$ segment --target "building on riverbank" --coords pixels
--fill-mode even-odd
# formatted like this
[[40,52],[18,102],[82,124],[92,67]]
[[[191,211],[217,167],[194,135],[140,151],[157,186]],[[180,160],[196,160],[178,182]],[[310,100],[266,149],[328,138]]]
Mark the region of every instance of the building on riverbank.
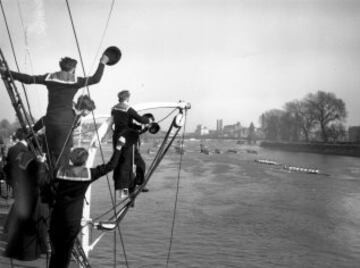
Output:
[[348,131],[349,139],[350,142],[356,142],[360,143],[360,126],[351,126]]

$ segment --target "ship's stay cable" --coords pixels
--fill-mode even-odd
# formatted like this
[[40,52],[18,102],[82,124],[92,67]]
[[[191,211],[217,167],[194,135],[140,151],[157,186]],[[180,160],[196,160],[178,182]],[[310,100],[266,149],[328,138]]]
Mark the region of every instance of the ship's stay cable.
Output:
[[[27,104],[28,110],[27,112],[24,106],[21,97],[17,89],[7,63],[1,51],[1,56],[8,71],[8,75],[9,75],[14,92],[13,93],[17,104],[13,103],[14,108],[16,111],[17,115],[21,114],[21,117],[23,117],[23,122],[19,117],[19,121],[25,131],[28,126],[33,124],[33,117],[31,113],[29,101],[27,97],[27,94],[23,83],[22,86]],[[18,71],[20,71],[19,68],[16,55],[14,46],[11,35],[6,16],[5,11],[2,0],[0,0],[0,4],[2,12],[9,39],[11,45],[12,51]],[[35,136],[34,130],[30,126],[29,130],[34,138],[35,145],[29,145],[30,149],[36,154],[43,154],[42,149],[38,140]]]
[[122,207],[118,211],[116,216],[111,217],[108,221],[101,222],[93,222],[93,225],[98,229],[106,231],[112,231],[118,226],[121,221],[125,216],[127,212],[132,205],[137,196],[141,193],[142,189],[146,186],[150,179],[153,173],[165,155],[168,151],[180,130],[180,127],[177,128],[172,138],[168,141],[174,127],[174,121],[173,121],[167,132],[163,141],[158,150],[157,154],[154,158],[145,176],[144,183],[138,188],[135,191],[130,198],[124,199],[118,206],[122,204]]
[[166,263],[166,267],[168,267],[169,263],[172,246],[173,242],[174,232],[176,217],[177,208],[180,185],[181,172],[183,156],[184,146],[185,135],[186,121],[187,116],[186,115],[186,110],[185,113],[185,120],[184,124],[183,133],[181,141],[181,147],[179,164],[178,169],[178,174],[176,187],[176,191],[174,205],[173,215],[172,219],[171,232],[169,244],[168,253]]
[[111,223],[116,225],[114,226],[117,226],[125,216],[127,212],[133,203],[133,202],[140,193],[145,186],[146,186],[154,171],[157,167],[170,147],[173,142],[179,131],[179,129],[177,129],[176,133],[171,139],[168,144],[164,143],[163,144],[162,150],[159,150],[159,157],[154,161],[153,162],[153,168],[147,172],[144,183],[133,193],[133,195],[132,199],[129,198],[124,207],[120,210],[119,209],[118,215],[114,216],[110,219]]
[[[162,160],[163,157],[160,157],[161,153],[163,153],[166,143],[166,142],[168,139],[170,133],[169,131],[161,144],[154,158],[149,167],[148,170],[149,171],[153,170],[156,163],[160,161],[158,160]],[[113,208],[110,208],[101,214],[91,220],[95,221],[94,222],[99,220],[113,211]],[[179,109],[177,108],[176,108],[166,115],[161,119],[156,122],[158,123],[163,121],[176,111]],[[120,207],[120,205],[124,205],[124,204],[127,200],[127,198],[122,200],[116,204],[116,208]],[[84,131],[80,133],[77,133],[77,135],[89,133],[94,131],[92,130],[88,130],[90,131]]]
[[[27,57],[29,60],[31,74],[34,74],[34,70],[31,53],[30,52],[30,48],[29,44],[28,35],[25,25],[23,17],[23,14],[20,2],[21,1],[17,0],[17,4],[19,16],[22,27],[23,32],[24,34],[25,52],[25,60],[24,64],[26,69],[27,61]],[[40,107],[42,108],[41,102],[39,100],[39,93],[38,91],[34,91],[37,96],[36,100],[37,100],[38,107]]]
[[95,65],[97,59],[105,37],[110,21],[115,4],[116,0],[112,0],[109,12],[107,16],[107,18],[105,26],[101,36],[101,38],[98,46],[94,57],[91,69],[93,69]]
[[[81,64],[84,76],[86,77],[86,74],[83,60],[79,43],[73,18],[68,0],[66,0],[66,4],[71,24],[76,44]],[[105,162],[104,155],[98,131],[97,130],[96,122],[94,113],[92,110],[92,115],[94,123],[96,135],[97,135],[98,142],[102,160],[104,164]],[[116,207],[115,209],[116,203],[114,197],[112,193],[109,178],[107,175],[106,177],[109,190],[109,194],[111,199],[112,205],[114,209],[114,213],[116,216]],[[124,258],[127,266],[128,268],[128,262],[123,240],[122,238],[121,231],[120,227],[118,227],[119,236],[121,243],[123,246],[123,250]],[[86,85],[88,95],[90,96],[90,91],[87,85]],[[116,263],[113,264],[116,266]],[[72,132],[72,128],[70,131]],[[87,80],[86,83],[87,84]]]
[[161,119],[156,122],[159,124],[163,121],[165,120],[176,111],[179,109],[176,108],[172,110],[169,114],[165,116]]
[[[163,156],[160,156],[163,152],[170,133],[170,131],[169,130],[168,132],[165,136],[165,137],[158,150],[155,156],[148,169],[149,172],[155,168],[153,167],[159,165],[155,163],[160,162],[159,160],[162,160]],[[112,213],[113,208],[112,208],[108,210],[107,210],[98,216],[94,218],[93,219],[94,222],[99,220],[110,213],[111,211]],[[165,120],[166,119],[176,111],[178,111],[178,108],[175,108],[162,118],[156,122],[159,123]],[[116,208],[120,207],[122,205],[126,202],[128,198],[122,200],[116,204]],[[80,133],[86,133],[91,132],[93,131],[85,131],[83,132]],[[149,174],[145,177],[150,177]],[[170,130],[172,129],[172,126],[170,126]],[[123,206],[120,210],[122,210]]]
[[[18,72],[19,71],[20,73],[20,71],[16,55],[15,50],[10,31],[6,16],[4,7],[2,1],[3,0],[0,0],[0,4],[4,20],[8,35],[12,50],[13,56],[14,57]],[[23,83],[21,83],[24,93],[24,97],[25,95],[29,115],[24,108],[23,110],[26,123],[30,125],[34,123],[32,114],[31,113],[30,105],[25,87]],[[40,150],[39,153],[42,154],[41,145],[40,147],[39,141],[35,138],[34,140],[37,147]],[[19,100],[20,96],[17,90],[16,89],[16,93]],[[12,77],[11,72],[9,72],[12,81],[14,81]],[[34,135],[32,128],[30,128],[31,133]]]
[[[3,0],[0,0],[0,2],[2,13],[7,31],[11,47],[12,52],[17,69],[18,72],[20,72],[20,70],[16,55],[14,44],[12,39],[11,34],[6,16],[4,7],[2,1]],[[30,117],[31,122],[34,123],[34,119],[32,114],[28,97],[27,92],[23,83],[21,83],[25,98],[27,106],[27,107]]]
[[[140,187],[135,193],[139,193],[145,186],[149,180],[153,172],[160,162],[165,154],[164,151],[166,152],[167,151],[165,147],[166,147],[167,141],[171,132],[173,125],[174,124],[172,124],[166,134],[163,141],[159,147],[159,148],[153,160],[149,166],[147,173],[145,176],[145,181],[140,190]],[[117,214],[122,213],[123,213],[122,210],[126,207],[129,202],[127,202],[131,199],[129,197],[125,199],[120,201],[116,206],[116,208],[120,207],[122,205],[121,209],[118,209],[118,210]],[[94,222],[98,220],[111,212],[114,209],[109,209],[99,216],[93,219]],[[113,221],[115,219],[119,220],[118,219],[118,215],[116,215],[109,219],[109,221]],[[175,134],[174,137],[176,136]]]
[[[28,41],[28,38],[24,21],[23,16],[22,9],[19,0],[17,0],[18,11],[20,20],[21,21],[22,29],[24,34],[25,50],[25,65],[26,63],[26,56],[30,57],[29,58],[29,60],[31,72],[33,75],[34,71],[33,64]],[[44,135],[46,152],[45,152],[49,157],[50,155],[50,153],[48,143],[47,135]],[[52,161],[50,161],[48,162],[49,166],[49,170],[51,171],[53,170]],[[39,107],[41,107],[41,105],[42,104],[38,103]],[[34,91],[37,93],[34,93],[38,95],[38,91]],[[38,96],[37,101],[39,98]]]

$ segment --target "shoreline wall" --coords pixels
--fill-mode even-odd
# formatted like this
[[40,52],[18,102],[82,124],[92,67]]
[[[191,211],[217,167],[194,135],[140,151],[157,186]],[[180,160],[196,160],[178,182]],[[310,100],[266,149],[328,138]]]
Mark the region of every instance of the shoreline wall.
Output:
[[307,152],[325,154],[341,155],[346,156],[351,156],[360,157],[360,144],[343,144],[321,143],[303,143],[281,142],[274,142],[264,141],[260,143],[261,147],[272,149],[288,151],[299,152]]

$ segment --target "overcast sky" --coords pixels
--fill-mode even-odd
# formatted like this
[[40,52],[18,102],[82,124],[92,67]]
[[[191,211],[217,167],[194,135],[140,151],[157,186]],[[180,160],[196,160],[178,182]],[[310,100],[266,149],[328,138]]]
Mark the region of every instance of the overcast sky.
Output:
[[[223,119],[225,124],[241,123],[246,126],[253,122],[257,125],[260,114],[272,108],[282,108],[285,102],[303,98],[307,93],[319,90],[332,92],[345,101],[349,115],[346,125],[360,125],[360,107],[359,103],[360,73],[360,1],[333,0],[141,0],[117,0],[100,51],[112,44],[122,49],[123,57],[117,65],[107,67],[101,83],[91,87],[91,93],[96,102],[98,113],[109,113],[110,109],[116,102],[116,93],[122,89],[129,89],[132,93],[131,103],[185,100],[191,102],[193,108],[190,113],[188,130],[192,131],[200,123],[212,129],[216,128],[216,119]],[[22,72],[40,74],[57,71],[59,58],[65,56],[79,58],[66,6],[65,0],[2,0]],[[87,74],[94,71],[100,55],[96,56],[112,0],[69,0],[77,31]],[[45,113],[47,104],[47,91],[42,85],[27,86],[35,117],[39,117]],[[15,66],[3,18],[0,19],[0,45],[13,70]],[[14,119],[14,112],[2,83],[0,89],[0,118]],[[78,64],[77,75],[83,75]],[[21,15],[26,30],[22,31]]]

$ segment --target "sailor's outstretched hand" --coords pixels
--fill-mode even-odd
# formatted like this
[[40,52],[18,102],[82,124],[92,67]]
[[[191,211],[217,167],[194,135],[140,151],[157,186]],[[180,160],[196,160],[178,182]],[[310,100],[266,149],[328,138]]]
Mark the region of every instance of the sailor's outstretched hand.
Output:
[[145,113],[143,116],[149,120],[149,123],[151,123],[155,121],[155,118],[153,114],[149,113]]
[[109,57],[103,54],[100,60],[101,63],[106,65],[109,61]]
[[120,149],[125,145],[126,141],[126,140],[122,135],[118,140],[116,145],[116,149],[118,150],[122,150]]

